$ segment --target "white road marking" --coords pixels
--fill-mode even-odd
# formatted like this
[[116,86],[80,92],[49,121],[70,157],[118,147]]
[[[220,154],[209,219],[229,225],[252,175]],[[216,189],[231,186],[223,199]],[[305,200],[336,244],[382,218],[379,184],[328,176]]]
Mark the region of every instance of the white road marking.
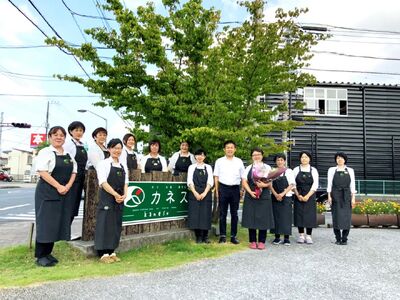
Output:
[[0,212],[1,211],[7,210],[15,208],[23,207],[31,205],[32,204],[27,203],[29,204],[27,204],[12,206],[8,207],[0,208]]

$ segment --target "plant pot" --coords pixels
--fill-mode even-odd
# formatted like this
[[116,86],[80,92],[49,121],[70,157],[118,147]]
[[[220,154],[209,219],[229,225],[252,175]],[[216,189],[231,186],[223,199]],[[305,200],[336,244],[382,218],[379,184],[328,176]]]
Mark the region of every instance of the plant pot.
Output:
[[317,223],[318,227],[320,225],[325,225],[325,215],[323,214],[319,214],[318,212],[317,217]]
[[398,226],[398,219],[397,215],[393,214],[381,214],[377,215],[368,215],[368,225],[371,227],[375,227],[382,226],[386,227],[391,226]]
[[351,221],[353,227],[358,227],[368,225],[368,216],[363,214],[352,214]]

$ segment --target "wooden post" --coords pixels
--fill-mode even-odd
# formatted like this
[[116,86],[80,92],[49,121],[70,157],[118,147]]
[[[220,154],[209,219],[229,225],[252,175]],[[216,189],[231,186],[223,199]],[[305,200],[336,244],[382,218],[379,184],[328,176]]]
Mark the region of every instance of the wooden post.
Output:
[[84,214],[82,228],[82,241],[89,241],[94,239],[94,235],[96,222],[97,206],[99,200],[98,197],[99,188],[98,183],[97,174],[94,169],[88,169],[86,176],[86,189],[84,205]]

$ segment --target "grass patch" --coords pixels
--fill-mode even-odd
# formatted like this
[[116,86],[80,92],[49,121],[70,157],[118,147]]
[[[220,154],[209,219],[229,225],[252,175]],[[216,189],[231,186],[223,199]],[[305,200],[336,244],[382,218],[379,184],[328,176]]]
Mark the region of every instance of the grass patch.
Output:
[[19,246],[0,249],[0,272],[2,279],[0,282],[0,287],[13,287],[22,286],[60,280],[77,279],[91,277],[97,277],[110,276],[128,273],[135,273],[151,271],[174,267],[203,259],[221,257],[247,248],[247,230],[241,229],[239,232],[239,238],[243,243],[235,245],[229,243],[220,245],[217,239],[213,238],[211,244],[197,244],[192,240],[187,239],[172,241],[163,244],[146,246],[119,254],[121,262],[107,265],[98,262],[98,258],[86,258],[82,253],[77,250],[72,248],[67,242],[60,242],[56,243],[52,254],[60,260],[59,264],[54,267],[48,268],[39,267],[35,265],[34,250],[30,249],[26,246]]

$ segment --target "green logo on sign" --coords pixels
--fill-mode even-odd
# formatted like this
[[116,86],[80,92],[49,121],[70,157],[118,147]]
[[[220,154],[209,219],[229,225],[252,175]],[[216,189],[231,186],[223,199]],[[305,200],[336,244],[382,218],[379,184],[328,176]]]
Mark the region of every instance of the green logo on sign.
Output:
[[134,208],[139,206],[143,202],[145,198],[145,194],[142,188],[141,188],[137,186],[129,186],[128,189],[128,195],[131,195],[131,197],[125,199],[125,206],[128,207]]

